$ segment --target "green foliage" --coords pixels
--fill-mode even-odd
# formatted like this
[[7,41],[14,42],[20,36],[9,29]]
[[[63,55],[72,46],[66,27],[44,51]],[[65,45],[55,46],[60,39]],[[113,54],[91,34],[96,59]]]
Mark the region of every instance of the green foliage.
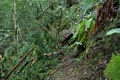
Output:
[[110,79],[115,80],[119,80],[120,78],[120,55],[118,53],[117,55],[113,54],[111,58],[110,62],[107,66],[104,72],[107,78]]
[[[90,19],[86,18],[81,23],[75,26],[75,30],[77,31],[75,33],[74,35],[73,38],[75,38],[78,37],[78,41],[80,41],[81,43],[83,43],[85,39],[82,38],[85,37],[87,31],[88,32],[88,28],[89,30],[93,28],[94,22],[93,18],[90,18]],[[88,19],[88,20],[87,19]],[[85,34],[85,35],[84,34]]]
[[[37,55],[33,53],[31,53],[19,67],[13,72],[9,78],[10,79],[20,79],[24,80],[26,79],[31,80],[35,79],[37,80],[42,79],[40,80],[46,79],[48,78],[51,71],[54,70],[51,68],[56,66],[53,66],[57,63],[58,59],[56,58],[44,56],[41,58],[43,59],[37,60]],[[23,54],[25,55],[24,53],[20,53],[17,55],[9,55],[9,57],[7,57],[3,60],[4,61],[4,63],[2,62],[1,62],[4,66],[4,68],[1,64],[0,66],[2,71],[2,73],[1,77],[5,77],[10,70],[18,63],[23,55]],[[18,74],[16,74],[21,68],[26,61],[30,62],[28,63],[30,64],[26,65],[24,69]],[[25,48],[24,46],[23,49],[20,50],[26,49]],[[27,45],[26,48],[28,48]],[[31,46],[33,45],[28,45]],[[4,60],[8,60],[6,61],[5,61]]]
[[114,28],[116,29],[112,29],[105,34],[107,35],[111,35],[116,33],[120,33],[120,28]]
[[89,0],[83,0],[82,2],[82,6],[83,14],[85,14],[89,8],[93,6],[93,2],[94,0],[89,1],[91,0],[87,1]]
[[[26,0],[16,0],[16,14],[17,24],[16,22],[18,34],[17,35],[17,42],[13,42],[14,36],[14,23],[13,18],[14,10],[13,12],[14,7],[13,4],[14,2],[10,0],[6,0],[4,1],[0,1],[0,18],[1,22],[0,27],[1,32],[0,35],[0,49],[3,51],[0,51],[0,55],[1,53],[3,57],[0,63],[4,66],[0,66],[1,71],[2,73],[0,77],[3,79],[12,68],[16,65],[29,49],[33,47],[34,46],[36,47],[34,51],[25,59],[25,63],[27,61],[30,63],[18,74],[15,73],[22,67],[22,64],[11,74],[10,79],[20,79],[24,80],[26,79],[31,80],[36,79],[40,80],[47,79],[47,78],[52,70],[53,67],[56,67],[54,66],[58,61],[58,57],[55,57],[58,52],[59,51],[57,50],[62,48],[60,44],[59,45],[60,37],[59,33],[61,29],[67,28],[69,29],[71,25],[73,25],[75,19],[77,19],[75,12],[78,11],[79,7],[73,6],[72,8],[68,9],[66,7],[65,1],[57,0]],[[16,45],[17,51],[17,53],[14,53],[14,49]],[[46,56],[43,54],[50,54],[50,56]],[[34,64],[32,65],[30,64],[32,64],[34,60],[36,60]],[[53,4],[53,5],[50,4],[54,3]]]
[[[3,57],[1,61],[2,66],[0,66],[2,74],[0,72],[1,76],[0,77],[4,78],[11,69],[18,63],[22,56],[24,56],[27,51],[34,46],[36,47],[34,51],[27,57],[25,61],[28,61],[29,63],[23,70],[23,71],[18,74],[16,74],[17,70],[19,70],[22,66],[22,64],[14,71],[10,77],[11,80],[15,79],[15,80],[19,79],[24,80],[31,80],[35,79],[37,80],[41,80],[45,79],[46,80],[52,70],[53,67],[55,67],[59,57],[56,57],[57,54],[59,49],[63,49],[65,54],[69,53],[68,48],[68,46],[64,46],[64,47],[59,44],[60,40],[61,40],[60,33],[63,29],[72,29],[73,33],[74,31],[75,33],[73,38],[78,38],[78,42],[74,43],[77,44],[82,44],[85,40],[87,34],[86,33],[90,27],[90,31],[91,30],[94,24],[94,19],[95,15],[94,12],[89,13],[91,12],[87,11],[92,7],[95,6],[96,0],[93,0],[88,2],[88,0],[84,0],[76,3],[69,8],[67,8],[66,0],[16,0],[16,14],[17,24],[16,22],[17,28],[17,40],[18,41],[14,42],[14,32],[15,34],[14,25],[15,25],[13,20],[14,8],[13,3],[15,3],[11,0],[0,0],[0,32],[1,30],[0,37],[0,53]],[[14,50],[16,46],[17,52],[18,53],[13,53],[15,52]],[[34,60],[36,60],[34,64],[32,65],[31,65]],[[45,54],[50,54],[50,56],[45,56]]]
[[[84,17],[80,20],[82,21],[74,25],[73,30],[74,31],[75,31],[73,38],[79,37],[78,38],[78,42],[79,40],[82,44],[84,42],[85,38],[86,32],[90,32],[90,34],[93,29],[95,22],[94,17],[95,19],[95,12],[93,12],[94,7],[96,7],[97,6],[99,2],[102,2],[100,1],[94,0],[90,1],[86,0],[82,0],[84,1],[81,1],[81,6],[82,4],[81,9],[81,13],[80,17]],[[90,12],[88,11],[91,10]]]

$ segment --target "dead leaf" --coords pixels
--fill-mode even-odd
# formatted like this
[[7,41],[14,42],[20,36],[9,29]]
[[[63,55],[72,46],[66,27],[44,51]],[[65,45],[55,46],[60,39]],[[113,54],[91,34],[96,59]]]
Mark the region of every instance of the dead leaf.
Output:
[[31,66],[34,64],[37,59],[33,59],[35,60],[32,60]]
[[56,69],[52,71],[51,70],[50,76],[56,72],[58,70]]
[[0,59],[2,59],[2,55],[0,55]]
[[52,55],[50,54],[44,54],[44,56],[50,57]]

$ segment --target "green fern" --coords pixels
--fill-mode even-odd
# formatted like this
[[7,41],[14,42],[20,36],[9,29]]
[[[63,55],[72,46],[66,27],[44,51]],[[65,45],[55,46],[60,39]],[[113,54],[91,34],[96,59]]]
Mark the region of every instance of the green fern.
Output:
[[117,55],[117,56],[113,54],[109,64],[108,63],[107,67],[104,72],[107,78],[109,79],[116,80],[120,80],[120,55]]

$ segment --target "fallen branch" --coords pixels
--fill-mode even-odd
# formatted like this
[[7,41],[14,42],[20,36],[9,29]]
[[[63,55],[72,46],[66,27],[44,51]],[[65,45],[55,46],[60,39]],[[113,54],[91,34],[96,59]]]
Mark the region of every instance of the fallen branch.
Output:
[[51,3],[44,11],[43,10],[42,17],[45,13],[45,12],[56,2]]
[[28,51],[24,57],[19,61],[19,63],[14,66],[14,67],[8,74],[5,78],[5,79],[2,80],[7,80],[11,74],[20,64],[24,59],[25,61],[25,59],[28,55],[29,53],[30,55],[30,51],[31,52],[36,48],[34,47],[29,51]]
[[63,46],[68,43],[68,40],[74,35],[72,33],[70,34],[63,40],[62,41],[61,43]]
[[21,72],[22,72],[22,71],[29,63],[27,60],[25,63],[24,61],[22,68],[21,68],[15,73],[18,74]]

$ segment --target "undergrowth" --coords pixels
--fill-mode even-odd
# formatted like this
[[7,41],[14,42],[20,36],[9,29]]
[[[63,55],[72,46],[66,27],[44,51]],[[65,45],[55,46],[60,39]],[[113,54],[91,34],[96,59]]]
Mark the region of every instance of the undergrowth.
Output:
[[[16,5],[17,17],[17,40],[15,43],[13,39],[15,37],[13,36],[15,32],[12,27],[14,26],[13,20],[12,15],[13,17],[13,5],[12,1],[8,0],[4,1],[0,1],[0,9],[1,13],[0,20],[2,20],[2,24],[0,24],[1,29],[0,46],[0,55],[2,55],[0,58],[0,76],[2,79],[5,78],[8,73],[16,65],[29,49],[33,47],[34,46],[36,47],[34,51],[28,56],[27,57],[21,65],[13,72],[9,78],[11,80],[15,79],[16,80],[34,80],[32,79],[39,80],[47,80],[57,66],[56,65],[61,58],[61,54],[70,54],[69,49],[69,45],[63,46],[60,43],[61,37],[60,32],[65,29],[70,29],[73,34],[74,34],[72,38],[73,39],[77,38],[78,39],[76,43],[84,43],[85,39],[86,39],[86,35],[85,33],[92,30],[95,20],[95,15],[94,8],[98,6],[99,2],[102,2],[102,0],[97,1],[93,0],[90,1],[86,0],[75,2],[73,1],[74,4],[70,7],[69,8],[66,6],[70,5],[66,3],[66,0],[48,0],[50,1],[44,0],[33,0],[21,1],[23,0],[16,1],[17,7]],[[15,53],[14,48],[18,49],[17,50],[17,53]]]
[[104,72],[107,78],[110,80],[112,79],[113,80],[119,80],[120,78],[120,55],[118,53],[117,55],[113,54],[111,58],[110,62],[107,66]]

